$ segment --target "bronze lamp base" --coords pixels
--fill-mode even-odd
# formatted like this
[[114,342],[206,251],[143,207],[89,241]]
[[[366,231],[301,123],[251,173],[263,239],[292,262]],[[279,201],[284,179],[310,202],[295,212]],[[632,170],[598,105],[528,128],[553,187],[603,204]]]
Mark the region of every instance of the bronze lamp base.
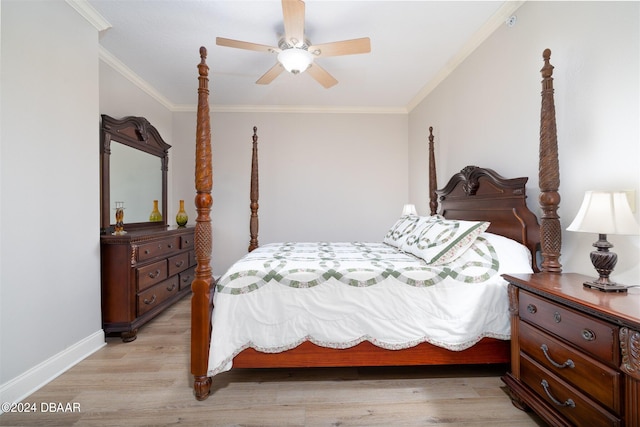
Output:
[[610,281],[609,277],[617,262],[617,254],[609,251],[609,248],[614,246],[606,240],[606,234],[599,234],[599,240],[592,245],[598,249],[590,253],[590,257],[593,265],[599,274],[598,280],[584,282],[584,286],[604,292],[627,292],[627,287]]

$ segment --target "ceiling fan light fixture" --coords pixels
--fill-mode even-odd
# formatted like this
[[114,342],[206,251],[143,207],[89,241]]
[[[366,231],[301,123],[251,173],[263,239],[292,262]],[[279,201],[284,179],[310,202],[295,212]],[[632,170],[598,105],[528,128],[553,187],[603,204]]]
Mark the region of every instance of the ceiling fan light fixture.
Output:
[[287,71],[293,74],[301,73],[308,69],[313,61],[313,55],[305,49],[295,48],[284,49],[279,53],[277,59]]

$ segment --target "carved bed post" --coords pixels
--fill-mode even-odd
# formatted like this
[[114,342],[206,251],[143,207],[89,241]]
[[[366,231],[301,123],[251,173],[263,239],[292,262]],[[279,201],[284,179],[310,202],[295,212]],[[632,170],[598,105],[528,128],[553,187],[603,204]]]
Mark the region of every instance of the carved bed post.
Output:
[[539,169],[539,186],[540,190],[539,201],[542,212],[540,229],[541,233],[541,251],[543,259],[541,264],[542,272],[561,273],[562,267],[559,261],[561,249],[561,231],[559,218],[557,211],[560,200],[560,195],[558,191],[560,181],[559,176],[559,167],[553,81],[552,75],[554,67],[549,63],[551,53],[550,49],[545,49],[543,53],[544,65],[541,70],[542,78],[542,102],[541,107]]
[[436,214],[437,212],[438,203],[436,191],[437,189],[437,183],[436,170],[434,148],[434,144],[433,127],[429,127],[429,142],[428,146],[429,156],[429,197],[430,215],[432,216]]
[[258,161],[258,144],[257,127],[253,126],[253,145],[252,154],[251,173],[250,196],[250,207],[251,211],[250,224],[250,243],[248,249],[249,253],[258,247],[258,235],[259,221],[258,217],[259,199],[259,184]]
[[208,397],[212,379],[207,375],[208,369],[208,358],[210,338],[210,328],[205,326],[209,324],[210,318],[209,304],[213,279],[210,265],[212,248],[212,233],[210,213],[213,202],[211,194],[213,181],[212,176],[211,137],[208,97],[208,72],[209,68],[206,63],[207,49],[201,46],[200,51],[201,61],[198,66],[199,76],[196,140],[196,155],[195,184],[196,192],[195,203],[198,215],[196,219],[195,234],[195,252],[197,263],[192,288],[193,295],[191,302],[192,315],[191,334],[191,371],[194,376],[194,387],[195,395],[198,400],[203,400]]

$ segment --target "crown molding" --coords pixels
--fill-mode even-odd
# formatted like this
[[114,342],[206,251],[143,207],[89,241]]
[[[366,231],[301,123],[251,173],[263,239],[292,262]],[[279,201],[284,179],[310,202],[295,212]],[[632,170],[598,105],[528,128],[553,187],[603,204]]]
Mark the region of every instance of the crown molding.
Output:
[[94,8],[89,4],[87,0],[66,0],[66,2],[78,12],[82,16],[90,23],[100,32],[108,29],[113,26]]
[[[213,104],[209,107],[211,112],[244,113],[302,113],[325,114],[408,114],[408,110],[403,107],[361,107],[349,106],[345,107],[329,106],[299,106],[277,105],[219,105]],[[160,103],[171,112],[197,112],[197,105],[193,104],[173,104],[152,86],[129,68],[125,64],[103,47],[99,45],[99,59],[104,62],[122,75],[143,91]]]
[[214,105],[211,106],[211,111],[216,112],[271,113],[300,113],[323,114],[409,114],[405,107],[389,108],[391,107],[363,107],[351,106],[341,107],[337,106],[289,105]]
[[456,55],[451,59],[439,73],[424,86],[421,90],[409,103],[406,108],[409,113],[421,102],[441,83],[472,53],[492,34],[502,25],[504,25],[506,21],[526,0],[519,1],[505,1],[495,14],[476,32]]
[[139,76],[116,57],[103,47],[99,45],[99,59],[106,63],[134,84],[139,88],[157,101],[170,111],[176,111],[176,106],[147,82]]
[[[408,114],[417,106],[463,62],[472,53],[512,15],[527,0],[505,1],[495,14],[475,33],[463,47],[420,91],[405,107],[380,107],[296,106],[272,105],[219,105],[213,104],[210,108],[212,112],[256,113],[303,113],[326,114]],[[169,110],[173,112],[197,112],[197,106],[188,104],[174,104],[107,50],[100,45],[99,50],[99,58]],[[112,27],[86,0],[65,0],[69,4],[91,23],[100,32]]]

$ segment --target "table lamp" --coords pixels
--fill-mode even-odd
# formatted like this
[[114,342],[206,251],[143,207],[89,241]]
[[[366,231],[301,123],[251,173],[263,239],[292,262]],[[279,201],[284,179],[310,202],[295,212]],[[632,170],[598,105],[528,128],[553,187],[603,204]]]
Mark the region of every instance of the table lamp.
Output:
[[621,191],[610,192],[600,191],[587,191],[581,206],[575,218],[566,230],[571,231],[594,233],[599,234],[599,240],[592,244],[597,250],[591,252],[590,257],[593,265],[599,274],[599,278],[593,281],[584,282],[585,287],[593,288],[605,292],[626,292],[627,288],[623,285],[612,282],[609,277],[617,262],[617,254],[608,250],[614,246],[607,241],[607,234],[630,235],[638,235],[640,230],[629,205],[626,193]]
[[413,204],[406,204],[403,206],[402,215],[403,216],[415,216],[417,215],[417,211],[415,205]]

